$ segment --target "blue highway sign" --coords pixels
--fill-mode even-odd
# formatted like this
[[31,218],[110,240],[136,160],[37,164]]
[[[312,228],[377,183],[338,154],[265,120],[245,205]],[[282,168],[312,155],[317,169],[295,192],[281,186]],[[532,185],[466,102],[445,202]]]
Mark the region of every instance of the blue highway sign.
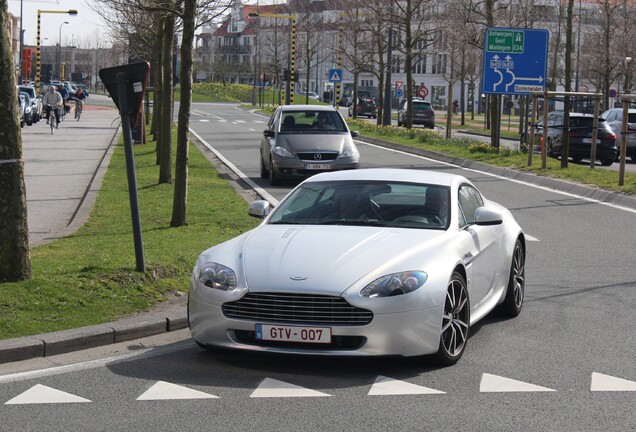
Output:
[[548,39],[548,31],[543,29],[489,28],[485,32],[484,42],[483,71],[483,93],[495,94],[526,95],[533,91],[544,91],[546,83],[545,79],[547,71]]

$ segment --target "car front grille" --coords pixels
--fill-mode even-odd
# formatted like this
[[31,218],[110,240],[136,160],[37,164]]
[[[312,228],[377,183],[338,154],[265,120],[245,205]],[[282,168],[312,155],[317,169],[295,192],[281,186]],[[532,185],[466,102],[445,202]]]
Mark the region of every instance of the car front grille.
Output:
[[297,154],[300,159],[302,160],[318,162],[331,161],[335,160],[339,154],[336,152],[302,152]]
[[222,309],[223,313],[227,318],[277,323],[360,326],[369,324],[373,318],[373,312],[350,305],[346,300],[340,297],[304,294],[276,293],[249,293],[237,301],[223,304]]

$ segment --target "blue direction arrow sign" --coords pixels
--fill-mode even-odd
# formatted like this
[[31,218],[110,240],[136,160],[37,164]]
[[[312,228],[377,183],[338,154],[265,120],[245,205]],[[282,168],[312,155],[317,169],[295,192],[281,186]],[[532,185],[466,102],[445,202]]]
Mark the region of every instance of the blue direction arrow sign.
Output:
[[397,88],[395,91],[395,96],[399,98],[403,97],[404,93],[402,88]]
[[484,36],[483,89],[484,93],[495,94],[526,95],[533,91],[543,91],[545,87],[545,79],[547,71],[548,37],[548,31],[543,29],[489,28],[487,28]]
[[342,80],[342,69],[330,69],[329,72],[329,81],[334,82],[341,82]]

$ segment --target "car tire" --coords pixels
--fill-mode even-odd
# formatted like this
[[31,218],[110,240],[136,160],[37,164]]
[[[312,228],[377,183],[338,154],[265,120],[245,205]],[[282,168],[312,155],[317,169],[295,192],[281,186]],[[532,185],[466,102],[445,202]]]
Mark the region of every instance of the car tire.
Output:
[[612,165],[614,161],[613,160],[608,158],[609,159],[605,159],[601,160],[602,167],[603,166],[610,166]]
[[399,127],[401,127],[403,123],[402,124],[402,120],[401,122],[398,116],[397,125]]
[[269,177],[269,173],[265,166],[261,155],[260,160],[260,178],[262,179],[266,179]]
[[522,309],[525,295],[525,250],[520,239],[517,239],[514,247],[508,284],[504,301],[500,304],[499,309],[500,313],[507,317],[515,317],[519,315]]
[[582,161],[582,157],[578,156],[573,156],[572,158],[573,162],[578,163],[580,163]]
[[459,272],[455,271],[450,278],[447,289],[443,310],[439,346],[438,352],[434,355],[437,363],[445,366],[449,366],[457,363],[463,354],[468,340],[470,320],[470,305],[467,286],[465,279]]
[[270,157],[270,162],[269,177],[270,185],[274,186],[278,186],[282,183],[280,179],[276,174]]

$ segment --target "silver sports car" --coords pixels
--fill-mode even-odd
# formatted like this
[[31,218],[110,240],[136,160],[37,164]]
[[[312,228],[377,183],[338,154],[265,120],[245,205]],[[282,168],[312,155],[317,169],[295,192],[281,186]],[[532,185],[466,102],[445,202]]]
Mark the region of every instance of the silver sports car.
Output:
[[249,206],[249,215],[265,219],[258,227],[231,240],[208,249],[200,255],[193,270],[188,307],[189,323],[193,339],[203,348],[223,347],[287,353],[355,356],[396,355],[410,356],[434,354],[441,364],[454,364],[463,355],[471,326],[497,307],[504,315],[517,316],[522,309],[524,293],[525,236],[508,209],[486,199],[465,177],[429,171],[386,169],[365,169],[319,174],[302,182],[272,211],[267,201],[256,201]]
[[341,114],[333,106],[319,105],[288,105],[278,107],[271,117],[263,134],[260,149],[260,178],[269,178],[271,185],[277,185],[284,179],[305,178],[317,173],[358,168],[360,156],[352,138],[358,135],[358,131],[350,131]]

